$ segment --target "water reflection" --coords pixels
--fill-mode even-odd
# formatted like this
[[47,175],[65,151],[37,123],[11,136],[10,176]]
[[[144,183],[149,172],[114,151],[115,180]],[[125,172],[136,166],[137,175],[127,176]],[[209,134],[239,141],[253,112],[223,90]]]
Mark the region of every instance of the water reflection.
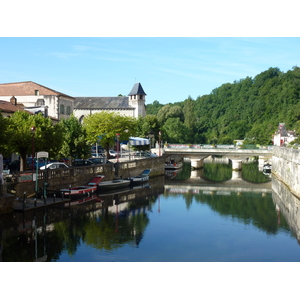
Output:
[[277,180],[275,176],[272,180],[272,195],[278,216],[278,223],[287,222],[288,226],[284,229],[288,230],[290,229],[293,235],[297,240],[300,245],[300,200],[290,192],[286,186],[282,182]]
[[[126,254],[128,261],[187,261],[186,251],[189,250],[189,259],[195,261],[226,260],[231,260],[214,244],[230,244],[233,262],[245,247],[244,236],[256,234],[257,230],[269,236],[276,237],[283,233],[290,235],[290,229],[299,242],[299,201],[280,183],[260,176],[257,166],[244,167],[242,172],[233,172],[226,164],[216,167],[211,165],[200,171],[192,171],[189,164],[184,164],[182,170],[174,176],[160,177],[149,181],[149,185],[106,193],[64,204],[57,204],[46,209],[3,215],[0,221],[1,261],[67,261],[74,257],[79,261],[106,261],[113,257],[117,261],[125,258],[116,258],[117,252],[122,257]],[[78,254],[87,248],[94,253],[102,254],[101,259],[88,258],[86,254]],[[245,256],[244,261],[269,259],[259,255],[254,258]],[[226,231],[226,226],[234,229],[234,236],[229,239],[232,233]],[[220,172],[213,179],[212,170]],[[244,228],[236,229],[236,224],[243,224]],[[128,247],[138,252],[125,251]],[[205,254],[203,245],[209,245]],[[227,226],[219,225],[225,221]],[[270,242],[265,238],[264,243]]]
[[151,210],[152,203],[156,201],[157,195],[163,193],[164,179],[150,181],[150,186],[141,186],[130,189],[104,194],[96,194],[92,197],[85,198],[70,202],[56,205],[43,209],[21,213],[13,213],[5,215],[1,220],[1,245],[0,260],[13,262],[22,261],[56,261],[64,251],[72,257],[83,243],[96,249],[107,251],[113,251],[125,244],[131,244],[137,248],[143,237],[143,233],[149,222],[147,211]]

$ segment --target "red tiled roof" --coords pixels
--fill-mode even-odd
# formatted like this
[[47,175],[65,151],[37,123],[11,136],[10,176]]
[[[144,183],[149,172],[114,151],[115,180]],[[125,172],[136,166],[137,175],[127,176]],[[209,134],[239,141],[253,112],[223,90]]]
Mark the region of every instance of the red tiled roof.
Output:
[[19,104],[20,105],[15,105],[7,101],[0,100],[0,113],[3,112],[9,113],[13,113],[20,110],[24,110],[24,106]]
[[35,95],[35,91],[38,90],[40,95],[60,95],[68,97],[73,98],[73,97],[67,95],[54,90],[41,85],[31,81],[28,81],[24,82],[20,82],[12,83],[0,84],[0,96],[18,96]]

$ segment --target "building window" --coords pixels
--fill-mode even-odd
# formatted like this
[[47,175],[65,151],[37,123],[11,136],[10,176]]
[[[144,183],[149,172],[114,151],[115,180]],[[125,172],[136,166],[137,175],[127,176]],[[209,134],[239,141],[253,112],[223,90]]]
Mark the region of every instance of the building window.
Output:
[[38,99],[36,103],[36,106],[44,106],[45,104],[45,100],[43,99]]
[[140,99],[143,99],[143,97],[144,96],[140,95]]
[[79,118],[79,121],[82,125],[84,117],[83,115]]
[[39,94],[39,90],[35,90],[35,95],[38,96]]
[[71,110],[70,106],[67,106],[66,110],[66,114],[69,115],[71,114]]
[[65,111],[64,106],[62,103],[60,106],[60,112],[61,114],[65,114]]

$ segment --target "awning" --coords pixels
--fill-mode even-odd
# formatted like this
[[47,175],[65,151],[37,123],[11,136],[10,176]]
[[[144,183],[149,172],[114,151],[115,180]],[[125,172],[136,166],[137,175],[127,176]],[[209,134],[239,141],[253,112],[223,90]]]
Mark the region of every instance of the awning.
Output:
[[149,145],[150,143],[149,139],[142,138],[138,137],[130,137],[129,140],[129,144],[132,145],[136,145],[134,146],[141,145]]

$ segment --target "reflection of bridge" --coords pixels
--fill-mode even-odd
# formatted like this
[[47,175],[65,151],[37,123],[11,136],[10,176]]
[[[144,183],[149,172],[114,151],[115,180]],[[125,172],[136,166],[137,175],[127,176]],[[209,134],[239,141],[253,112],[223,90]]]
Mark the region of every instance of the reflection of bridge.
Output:
[[185,193],[198,194],[201,190],[203,194],[204,193],[214,193],[222,195],[228,195],[232,193],[240,194],[248,192],[255,193],[266,194],[272,192],[271,186],[271,182],[261,183],[252,183],[241,180],[241,181],[230,180],[222,182],[208,182],[200,178],[191,178],[184,181],[175,181],[165,182],[165,191],[171,193]]
[[164,149],[164,153],[168,156],[175,155],[179,155],[185,157],[192,159],[191,160],[192,167],[198,169],[203,167],[203,161],[206,157],[214,155],[217,156],[224,156],[228,158],[232,161],[232,169],[241,169],[242,164],[242,160],[246,159],[246,158],[258,156],[263,158],[268,159],[272,158],[273,151],[271,147],[261,147],[257,149],[245,149],[235,148],[234,146],[218,145],[214,147],[210,146],[206,147],[202,145],[194,145],[190,146],[184,145],[173,144]]
[[165,184],[165,188],[173,187],[178,185],[186,188],[187,191],[191,189],[191,194],[194,189],[199,190],[205,190],[214,191],[219,190],[229,192],[227,191],[244,192],[255,192],[264,193],[271,192],[271,181],[266,182],[262,183],[255,183],[243,180],[241,170],[232,170],[232,175],[231,179],[222,181],[216,181],[209,179],[204,176],[204,172],[203,168],[201,169],[192,170],[189,178],[185,180],[170,180],[166,179]]

